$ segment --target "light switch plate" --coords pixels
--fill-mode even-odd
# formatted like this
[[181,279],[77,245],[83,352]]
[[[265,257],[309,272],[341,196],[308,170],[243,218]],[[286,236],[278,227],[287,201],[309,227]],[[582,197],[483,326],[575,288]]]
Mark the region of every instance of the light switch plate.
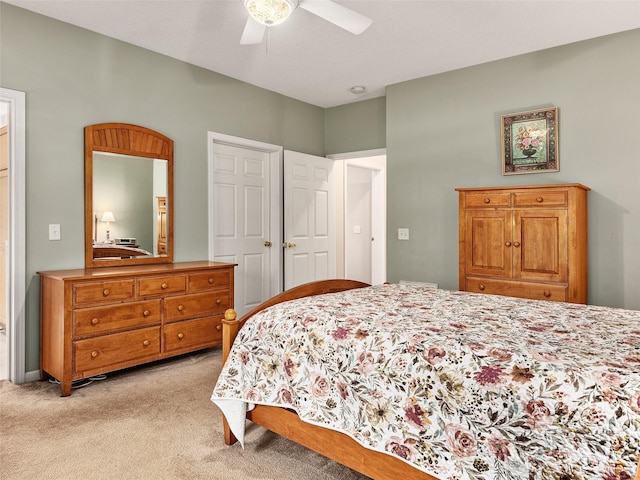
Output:
[[398,239],[401,240],[409,240],[409,229],[407,228],[398,228]]
[[60,224],[49,224],[49,240],[59,240],[61,239],[61,235]]

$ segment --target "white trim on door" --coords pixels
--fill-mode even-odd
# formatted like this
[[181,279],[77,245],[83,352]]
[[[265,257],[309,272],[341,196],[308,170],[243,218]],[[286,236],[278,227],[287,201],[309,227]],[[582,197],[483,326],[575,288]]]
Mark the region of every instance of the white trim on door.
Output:
[[[270,208],[271,214],[270,235],[273,246],[275,247],[271,256],[270,274],[271,296],[279,294],[283,289],[282,260],[282,250],[280,246],[282,242],[282,205],[283,147],[276,145],[215,132],[208,132],[207,150],[208,154],[208,217],[209,227],[207,231],[211,232],[214,224],[213,197],[214,193],[212,188],[213,182],[213,156],[212,149],[214,143],[229,145],[243,148],[256,150],[269,153],[270,157],[270,179],[271,189]],[[214,259],[214,236],[209,233],[209,259]]]
[[[26,166],[26,110],[25,93],[18,91],[4,88],[0,88],[0,100],[9,104],[9,127],[8,131],[9,139],[9,194],[10,198],[9,225],[9,260],[8,270],[9,294],[7,340],[8,373],[10,381],[14,383],[22,383],[26,380],[25,365],[25,313],[26,281]],[[29,380],[34,380],[40,376],[30,371]]]

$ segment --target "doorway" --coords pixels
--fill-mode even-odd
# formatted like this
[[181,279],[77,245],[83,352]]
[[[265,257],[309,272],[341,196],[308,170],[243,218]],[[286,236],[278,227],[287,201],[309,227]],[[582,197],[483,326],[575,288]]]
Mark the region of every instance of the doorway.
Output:
[[25,114],[26,110],[25,93],[0,87],[0,109],[1,126],[6,127],[6,178],[1,183],[6,181],[6,192],[0,206],[6,218],[6,235],[2,233],[3,251],[6,260],[2,273],[5,279],[5,284],[2,288],[6,302],[1,308],[6,317],[5,344],[6,348],[1,352],[4,376],[14,383],[22,383],[26,380],[34,380],[39,378],[39,371],[34,371],[27,377],[25,370],[25,293],[26,275],[25,271],[26,207],[26,156]]
[[328,156],[336,161],[336,169],[341,177],[339,183],[342,187],[338,194],[338,277],[354,279],[375,285],[386,282],[386,149],[379,149]]
[[8,274],[8,216],[10,209],[9,205],[8,178],[8,124],[7,120],[8,106],[5,102],[1,103],[0,118],[0,380],[8,379],[8,366],[9,362],[7,348],[8,293],[9,293]]

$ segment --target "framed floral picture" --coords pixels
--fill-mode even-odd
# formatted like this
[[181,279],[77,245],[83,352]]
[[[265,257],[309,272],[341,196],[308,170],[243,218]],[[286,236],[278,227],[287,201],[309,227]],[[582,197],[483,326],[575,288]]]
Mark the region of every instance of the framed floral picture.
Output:
[[550,172],[559,172],[558,143],[558,111],[557,106],[543,109],[505,115],[501,115],[502,157],[502,175]]

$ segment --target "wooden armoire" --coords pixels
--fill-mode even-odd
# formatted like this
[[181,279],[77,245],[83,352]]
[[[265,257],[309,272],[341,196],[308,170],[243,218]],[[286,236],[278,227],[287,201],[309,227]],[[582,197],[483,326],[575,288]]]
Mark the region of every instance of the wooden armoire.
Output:
[[557,184],[508,187],[474,188],[457,188],[459,195],[459,286],[460,290],[525,298],[580,303],[587,303],[588,283],[587,212],[587,193],[590,189],[580,184]]

